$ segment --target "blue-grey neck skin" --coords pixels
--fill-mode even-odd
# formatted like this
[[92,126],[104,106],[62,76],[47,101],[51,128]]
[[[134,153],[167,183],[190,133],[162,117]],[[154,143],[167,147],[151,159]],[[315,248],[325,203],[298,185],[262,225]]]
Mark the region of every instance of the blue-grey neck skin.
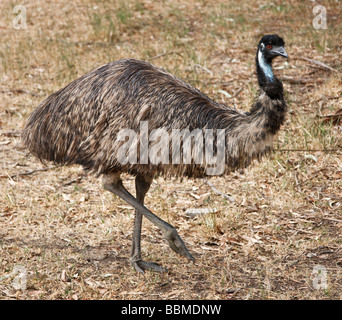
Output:
[[259,65],[266,78],[269,82],[273,82],[274,80],[274,75],[272,69],[271,64],[266,61],[260,49],[258,51],[258,59]]
[[264,51],[265,47],[264,43],[261,43],[258,48],[256,55],[256,68],[259,86],[271,99],[278,99],[283,100],[283,89],[282,84],[273,73],[272,66],[272,56],[266,57]]

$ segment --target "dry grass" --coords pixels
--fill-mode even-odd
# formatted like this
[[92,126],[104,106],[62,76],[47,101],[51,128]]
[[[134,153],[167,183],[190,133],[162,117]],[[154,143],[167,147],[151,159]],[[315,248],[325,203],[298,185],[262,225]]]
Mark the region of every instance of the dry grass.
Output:
[[[342,285],[342,197],[341,122],[335,114],[341,112],[342,92],[341,29],[341,5],[336,1],[324,1],[328,14],[328,30],[315,30],[312,26],[312,1],[274,1],[269,6],[263,1],[170,1],[156,2],[147,0],[105,1],[88,0],[66,1],[20,1],[27,9],[27,30],[12,29],[12,8],[17,2],[6,0],[0,2],[0,96],[0,297],[4,299],[321,299],[341,299]],[[18,133],[30,113],[42,99],[84,73],[102,64],[125,57],[141,58],[165,68],[196,86],[215,99],[247,110],[256,94],[257,85],[254,73],[254,57],[256,44],[262,34],[277,33],[285,38],[290,61],[276,61],[277,75],[293,79],[284,82],[289,108],[287,121],[280,133],[276,149],[309,150],[313,151],[276,151],[272,156],[246,171],[210,180],[215,187],[235,198],[234,204],[216,194],[201,180],[166,181],[160,178],[154,181],[146,201],[146,206],[176,227],[197,260],[192,264],[175,255],[163,240],[159,230],[146,220],[143,229],[143,255],[149,260],[157,261],[171,271],[167,274],[146,273],[143,277],[130,268],[128,260],[131,245],[133,210],[119,199],[104,191],[99,180],[92,176],[84,177],[80,167],[60,167],[27,175],[9,176],[41,168],[41,164],[22,147]],[[27,274],[27,290],[14,290],[12,273],[16,265],[25,266]],[[328,289],[318,290],[313,287],[313,267],[323,265],[327,271]],[[189,208],[215,208],[218,212],[188,219],[184,211]],[[323,62],[336,70],[332,71],[301,58],[308,58]],[[127,176],[124,182],[133,193],[134,180]],[[233,98],[228,98],[218,90],[226,90]]]

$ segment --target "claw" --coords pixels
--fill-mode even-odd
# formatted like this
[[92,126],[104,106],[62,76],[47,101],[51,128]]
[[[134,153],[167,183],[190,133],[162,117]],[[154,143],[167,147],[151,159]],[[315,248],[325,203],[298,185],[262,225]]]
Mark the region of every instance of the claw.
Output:
[[164,236],[168,242],[170,247],[172,250],[180,255],[185,257],[189,260],[193,262],[196,260],[194,258],[187,248],[184,243],[180,236],[179,237],[177,230],[174,228],[170,228],[172,229],[169,229],[164,232]]

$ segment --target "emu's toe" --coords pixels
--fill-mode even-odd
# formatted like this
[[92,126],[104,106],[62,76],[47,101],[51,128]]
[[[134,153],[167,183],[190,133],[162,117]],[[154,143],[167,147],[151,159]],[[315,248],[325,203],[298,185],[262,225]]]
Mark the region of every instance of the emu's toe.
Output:
[[133,266],[135,270],[143,274],[144,274],[145,270],[156,271],[156,272],[165,273],[169,271],[166,268],[162,267],[157,264],[152,262],[148,262],[141,260],[137,260],[135,261],[131,261],[131,265]]

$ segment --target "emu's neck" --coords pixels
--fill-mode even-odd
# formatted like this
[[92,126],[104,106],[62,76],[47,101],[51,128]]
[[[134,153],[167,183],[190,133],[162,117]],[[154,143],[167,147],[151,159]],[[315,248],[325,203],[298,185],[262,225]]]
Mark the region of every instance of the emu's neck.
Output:
[[249,113],[247,113],[250,123],[256,125],[257,127],[265,132],[274,135],[279,129],[284,120],[287,107],[283,95],[283,87],[281,81],[275,77],[272,70],[271,61],[266,60],[259,49],[256,56],[256,65],[259,85],[260,87],[260,94],[257,100],[252,107]]
[[262,52],[260,51],[262,50],[258,50],[256,60],[257,66],[257,70],[259,81],[259,83],[261,79],[263,83],[266,79],[267,82],[273,82],[274,80],[274,75],[272,69],[271,62],[266,61]]
[[273,62],[266,59],[265,58],[262,52],[258,49],[256,56],[256,69],[260,88],[272,99],[276,99],[283,100],[283,88],[282,84],[276,77],[273,73],[272,67],[271,63]]

